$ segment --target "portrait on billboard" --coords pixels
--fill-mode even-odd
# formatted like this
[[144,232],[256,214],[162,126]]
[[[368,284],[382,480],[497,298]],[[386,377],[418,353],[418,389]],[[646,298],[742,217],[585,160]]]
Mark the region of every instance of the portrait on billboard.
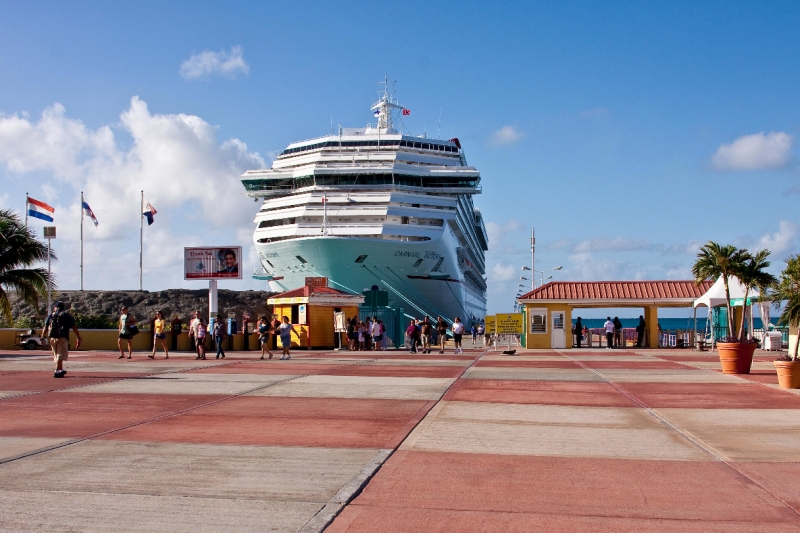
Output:
[[219,250],[217,256],[219,273],[238,274],[239,269],[238,264],[238,257],[236,251],[229,248]]

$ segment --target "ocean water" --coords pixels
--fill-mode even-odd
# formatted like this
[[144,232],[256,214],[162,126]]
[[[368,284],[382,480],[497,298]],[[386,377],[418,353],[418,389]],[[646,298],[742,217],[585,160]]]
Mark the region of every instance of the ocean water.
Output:
[[[660,318],[659,320],[662,330],[684,330],[693,329],[694,325],[693,319],[691,318]],[[605,322],[605,318],[583,318],[582,322],[588,329],[597,328],[602,328]],[[638,318],[620,318],[624,328],[634,328],[638,325],[639,319]],[[706,317],[697,317],[697,327],[698,331],[704,331],[706,326]],[[762,322],[760,317],[754,317],[754,329],[762,329]],[[773,325],[777,324],[778,317],[771,317],[770,321]],[[573,319],[574,324],[577,319]]]

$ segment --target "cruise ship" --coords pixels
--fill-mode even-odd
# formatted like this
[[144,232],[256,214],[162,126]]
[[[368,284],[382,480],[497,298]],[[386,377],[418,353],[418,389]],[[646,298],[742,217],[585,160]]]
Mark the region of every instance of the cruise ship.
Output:
[[385,81],[377,101],[370,107],[377,121],[362,128],[340,128],[330,135],[292,143],[276,157],[270,169],[249,170],[240,177],[247,195],[263,202],[254,220],[256,227],[253,238],[261,265],[253,277],[267,280],[272,291],[283,292],[303,286],[307,277],[325,277],[332,288],[358,293],[376,286],[388,292],[390,307],[403,308],[409,316],[441,316],[450,322],[457,316],[467,324],[481,320],[486,311],[485,253],[488,249],[488,237],[480,211],[473,205],[473,196],[481,192],[479,170],[468,165],[459,139],[439,140],[405,134],[394,126],[411,112],[397,102]]

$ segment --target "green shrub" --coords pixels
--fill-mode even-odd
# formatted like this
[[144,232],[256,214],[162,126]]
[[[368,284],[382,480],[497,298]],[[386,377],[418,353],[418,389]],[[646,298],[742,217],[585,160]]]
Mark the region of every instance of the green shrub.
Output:
[[76,324],[79,329],[115,329],[118,327],[117,322],[104,315],[92,315],[76,314],[74,317]]

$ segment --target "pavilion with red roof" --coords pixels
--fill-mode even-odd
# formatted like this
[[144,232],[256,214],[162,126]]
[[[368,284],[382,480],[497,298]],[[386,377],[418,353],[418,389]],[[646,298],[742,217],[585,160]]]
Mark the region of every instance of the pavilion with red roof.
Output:
[[526,326],[525,344],[529,348],[572,348],[572,310],[582,308],[642,308],[647,327],[647,346],[658,347],[658,308],[692,307],[695,300],[703,295],[713,285],[713,281],[705,281],[698,284],[692,280],[664,280],[660,281],[599,281],[577,282],[550,282],[517,298],[523,308]]

